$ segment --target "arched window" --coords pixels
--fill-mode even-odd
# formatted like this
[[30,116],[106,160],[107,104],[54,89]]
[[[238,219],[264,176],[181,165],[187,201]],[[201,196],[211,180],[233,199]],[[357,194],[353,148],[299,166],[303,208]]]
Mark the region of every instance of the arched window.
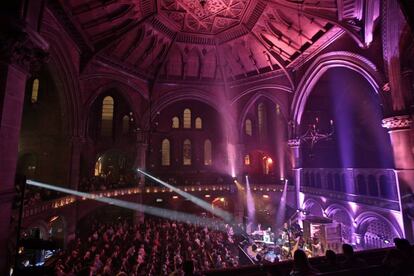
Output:
[[198,116],[195,120],[195,128],[198,129],[202,129],[202,119],[199,117]]
[[172,128],[177,129],[179,128],[179,118],[177,117],[173,117],[172,120]]
[[244,156],[244,164],[246,165],[250,165],[251,163],[250,156],[251,155],[247,154]]
[[396,199],[397,191],[396,193],[395,187],[395,183],[389,181],[385,175],[381,175],[379,179],[381,197],[391,199]]
[[258,123],[259,133],[260,137],[263,137],[266,133],[266,111],[264,103],[260,103],[258,106]]
[[35,78],[37,79],[34,79],[32,86],[31,101],[32,103],[36,103],[38,100],[39,83],[39,79]]
[[189,109],[185,109],[183,113],[183,128],[187,128],[185,129],[191,128],[191,110]]
[[246,119],[245,124],[245,134],[251,136],[252,136],[252,123],[250,119]]
[[192,158],[191,149],[191,141],[189,139],[185,139],[183,143],[183,165],[191,165]]
[[376,179],[374,175],[369,175],[368,178],[368,187],[369,195],[372,196],[377,197],[379,194],[378,187]]
[[357,178],[357,186],[358,194],[362,195],[366,195],[367,194],[367,190],[365,178],[363,175],[358,175]]
[[331,173],[328,173],[327,176],[327,186],[329,190],[334,190],[334,187],[333,178]]
[[101,134],[104,136],[111,136],[112,134],[113,123],[114,103],[114,99],[110,96],[108,96],[103,99],[102,108],[102,115]]
[[164,139],[162,142],[161,152],[162,154],[162,158],[161,165],[164,166],[169,166],[170,164],[170,141],[168,139]]
[[130,119],[128,115],[125,115],[122,120],[122,132],[123,134],[127,134],[129,133],[130,125]]
[[210,140],[208,138],[204,143],[204,165],[208,166],[212,164],[212,145]]

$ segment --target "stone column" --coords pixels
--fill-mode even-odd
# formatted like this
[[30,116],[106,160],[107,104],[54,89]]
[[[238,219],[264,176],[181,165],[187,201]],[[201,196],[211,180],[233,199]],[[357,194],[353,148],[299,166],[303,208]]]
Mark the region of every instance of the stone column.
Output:
[[76,136],[71,138],[71,148],[70,159],[69,182],[70,188],[73,189],[78,190],[79,183],[80,179],[80,165],[82,148],[85,142],[85,138]]
[[46,56],[47,44],[36,34],[16,29],[10,28],[9,33],[0,33],[0,275],[6,275],[11,257],[8,253],[9,235],[10,221],[12,212],[11,207],[14,194],[14,181],[18,156],[18,147],[22,114],[26,84],[30,71],[38,69]]
[[[236,174],[237,180],[241,183],[244,181],[243,176],[243,162],[244,144],[236,144],[235,147],[234,167]],[[234,215],[235,220],[238,224],[243,222],[244,211],[245,207],[245,190],[240,190],[236,188],[237,194],[237,201],[235,202]],[[231,184],[234,185],[236,184]]]
[[293,169],[297,169],[301,167],[302,165],[301,155],[300,146],[300,139],[289,139],[288,141],[288,145],[290,152],[290,159],[292,166]]
[[412,126],[413,119],[407,115],[402,116],[396,116],[383,119],[383,127],[387,128],[389,133],[394,156],[395,166],[399,184],[400,198],[403,211],[404,228],[406,236],[409,240],[414,241],[414,228],[413,230],[414,223],[413,219],[414,209],[413,210],[414,197],[414,130]]
[[300,208],[302,203],[299,196],[300,190],[300,185],[301,181],[300,176],[301,176],[300,172],[302,164],[302,160],[300,144],[300,139],[289,139],[288,141],[288,145],[290,153],[290,160],[292,167],[292,176],[294,180],[295,184],[295,188],[296,208]]
[[26,81],[28,77],[28,69],[23,67],[15,63],[10,63],[0,62],[0,180],[1,178],[0,187],[0,274],[6,275],[7,265],[9,259],[7,246],[8,242],[12,200],[14,195],[14,181],[18,156],[18,147],[22,114],[24,99]]
[[[146,157],[148,148],[148,144],[144,143],[137,143],[136,158],[134,164],[134,169],[139,168],[145,170],[146,166]],[[140,212],[135,212],[134,219],[134,224],[140,223],[144,221],[144,213]],[[138,183],[137,184],[141,191],[144,189],[144,185],[145,179],[143,175],[139,174],[137,179]],[[137,195],[137,203],[142,203],[142,193],[141,193]]]

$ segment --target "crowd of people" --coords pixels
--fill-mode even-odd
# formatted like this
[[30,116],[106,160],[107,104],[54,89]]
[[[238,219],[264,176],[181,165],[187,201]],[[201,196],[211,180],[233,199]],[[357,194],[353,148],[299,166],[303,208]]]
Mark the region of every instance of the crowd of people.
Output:
[[[325,252],[325,259],[316,267],[311,266],[305,252],[299,249],[294,252],[293,268],[289,276],[304,276],[317,275],[318,273],[335,272],[342,270],[354,271],[353,275],[357,272],[362,272],[369,266],[367,261],[363,258],[356,256],[353,249],[352,245],[346,244],[342,244],[343,260],[339,262],[336,253],[330,249]],[[390,250],[386,256],[382,261],[380,267],[386,275],[400,276],[409,275],[414,275],[414,251],[408,240],[404,239],[394,238],[395,248]],[[364,273],[356,274],[359,275]]]
[[212,269],[235,267],[238,266],[238,256],[237,246],[228,233],[215,229],[211,229],[197,225],[162,219],[146,217],[144,223],[130,224],[125,221],[120,221],[111,224],[95,223],[91,228],[87,236],[76,240],[69,244],[67,249],[60,254],[55,266],[56,275],[119,275],[161,275],[184,275],[185,270],[190,268],[194,273]]
[[109,172],[109,174],[103,174],[99,176],[85,177],[82,178],[79,184],[78,190],[84,192],[102,191],[114,189],[118,189],[136,186],[138,185],[139,180],[137,175],[133,173],[128,173],[122,174],[116,177],[112,176]]

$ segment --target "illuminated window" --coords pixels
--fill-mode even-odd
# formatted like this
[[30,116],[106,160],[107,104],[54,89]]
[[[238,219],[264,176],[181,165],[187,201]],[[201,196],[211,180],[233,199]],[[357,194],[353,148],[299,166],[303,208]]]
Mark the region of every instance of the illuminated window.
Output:
[[198,116],[195,120],[195,128],[198,129],[202,129],[202,119],[199,117]]
[[183,165],[191,165],[192,160],[191,159],[191,141],[189,139],[185,139],[183,145]]
[[187,128],[191,128],[191,110],[189,109],[185,109],[183,113],[183,127],[189,129]]
[[122,133],[125,134],[129,133],[130,123],[129,124],[130,120],[130,119],[128,115],[125,115],[122,120]]
[[266,133],[266,111],[265,107],[263,103],[260,103],[258,106],[258,121],[259,133],[260,137],[263,137]]
[[208,138],[204,143],[204,165],[208,166],[211,165],[212,165],[212,145],[210,140]]
[[172,120],[172,128],[177,129],[179,128],[179,118],[177,117],[173,117]]
[[39,82],[39,79],[35,79],[33,82],[32,87],[31,102],[33,103],[36,103],[38,100]]
[[108,96],[103,99],[102,110],[102,115],[101,134],[104,136],[110,136],[112,135],[113,121],[114,105],[114,101],[112,97]]
[[99,157],[96,163],[95,162],[95,167],[94,174],[95,176],[99,176],[102,172],[102,157]]
[[168,139],[164,139],[162,142],[162,150],[161,148],[162,156],[162,166],[169,166],[170,164],[170,141]]
[[276,114],[279,115],[280,115],[280,108],[279,104],[276,104]]
[[250,155],[248,154],[244,156],[244,164],[246,165],[250,165],[251,164]]
[[245,124],[245,131],[246,135],[252,136],[252,123],[250,119],[246,119]]

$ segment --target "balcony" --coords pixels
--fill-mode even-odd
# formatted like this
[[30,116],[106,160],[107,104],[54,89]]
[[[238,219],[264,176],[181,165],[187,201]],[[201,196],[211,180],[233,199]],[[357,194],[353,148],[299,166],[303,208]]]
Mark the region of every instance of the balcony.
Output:
[[327,197],[334,199],[359,203],[399,211],[400,207],[398,196],[398,182],[394,169],[383,169],[337,168],[305,168],[300,170],[300,191],[304,193]]

